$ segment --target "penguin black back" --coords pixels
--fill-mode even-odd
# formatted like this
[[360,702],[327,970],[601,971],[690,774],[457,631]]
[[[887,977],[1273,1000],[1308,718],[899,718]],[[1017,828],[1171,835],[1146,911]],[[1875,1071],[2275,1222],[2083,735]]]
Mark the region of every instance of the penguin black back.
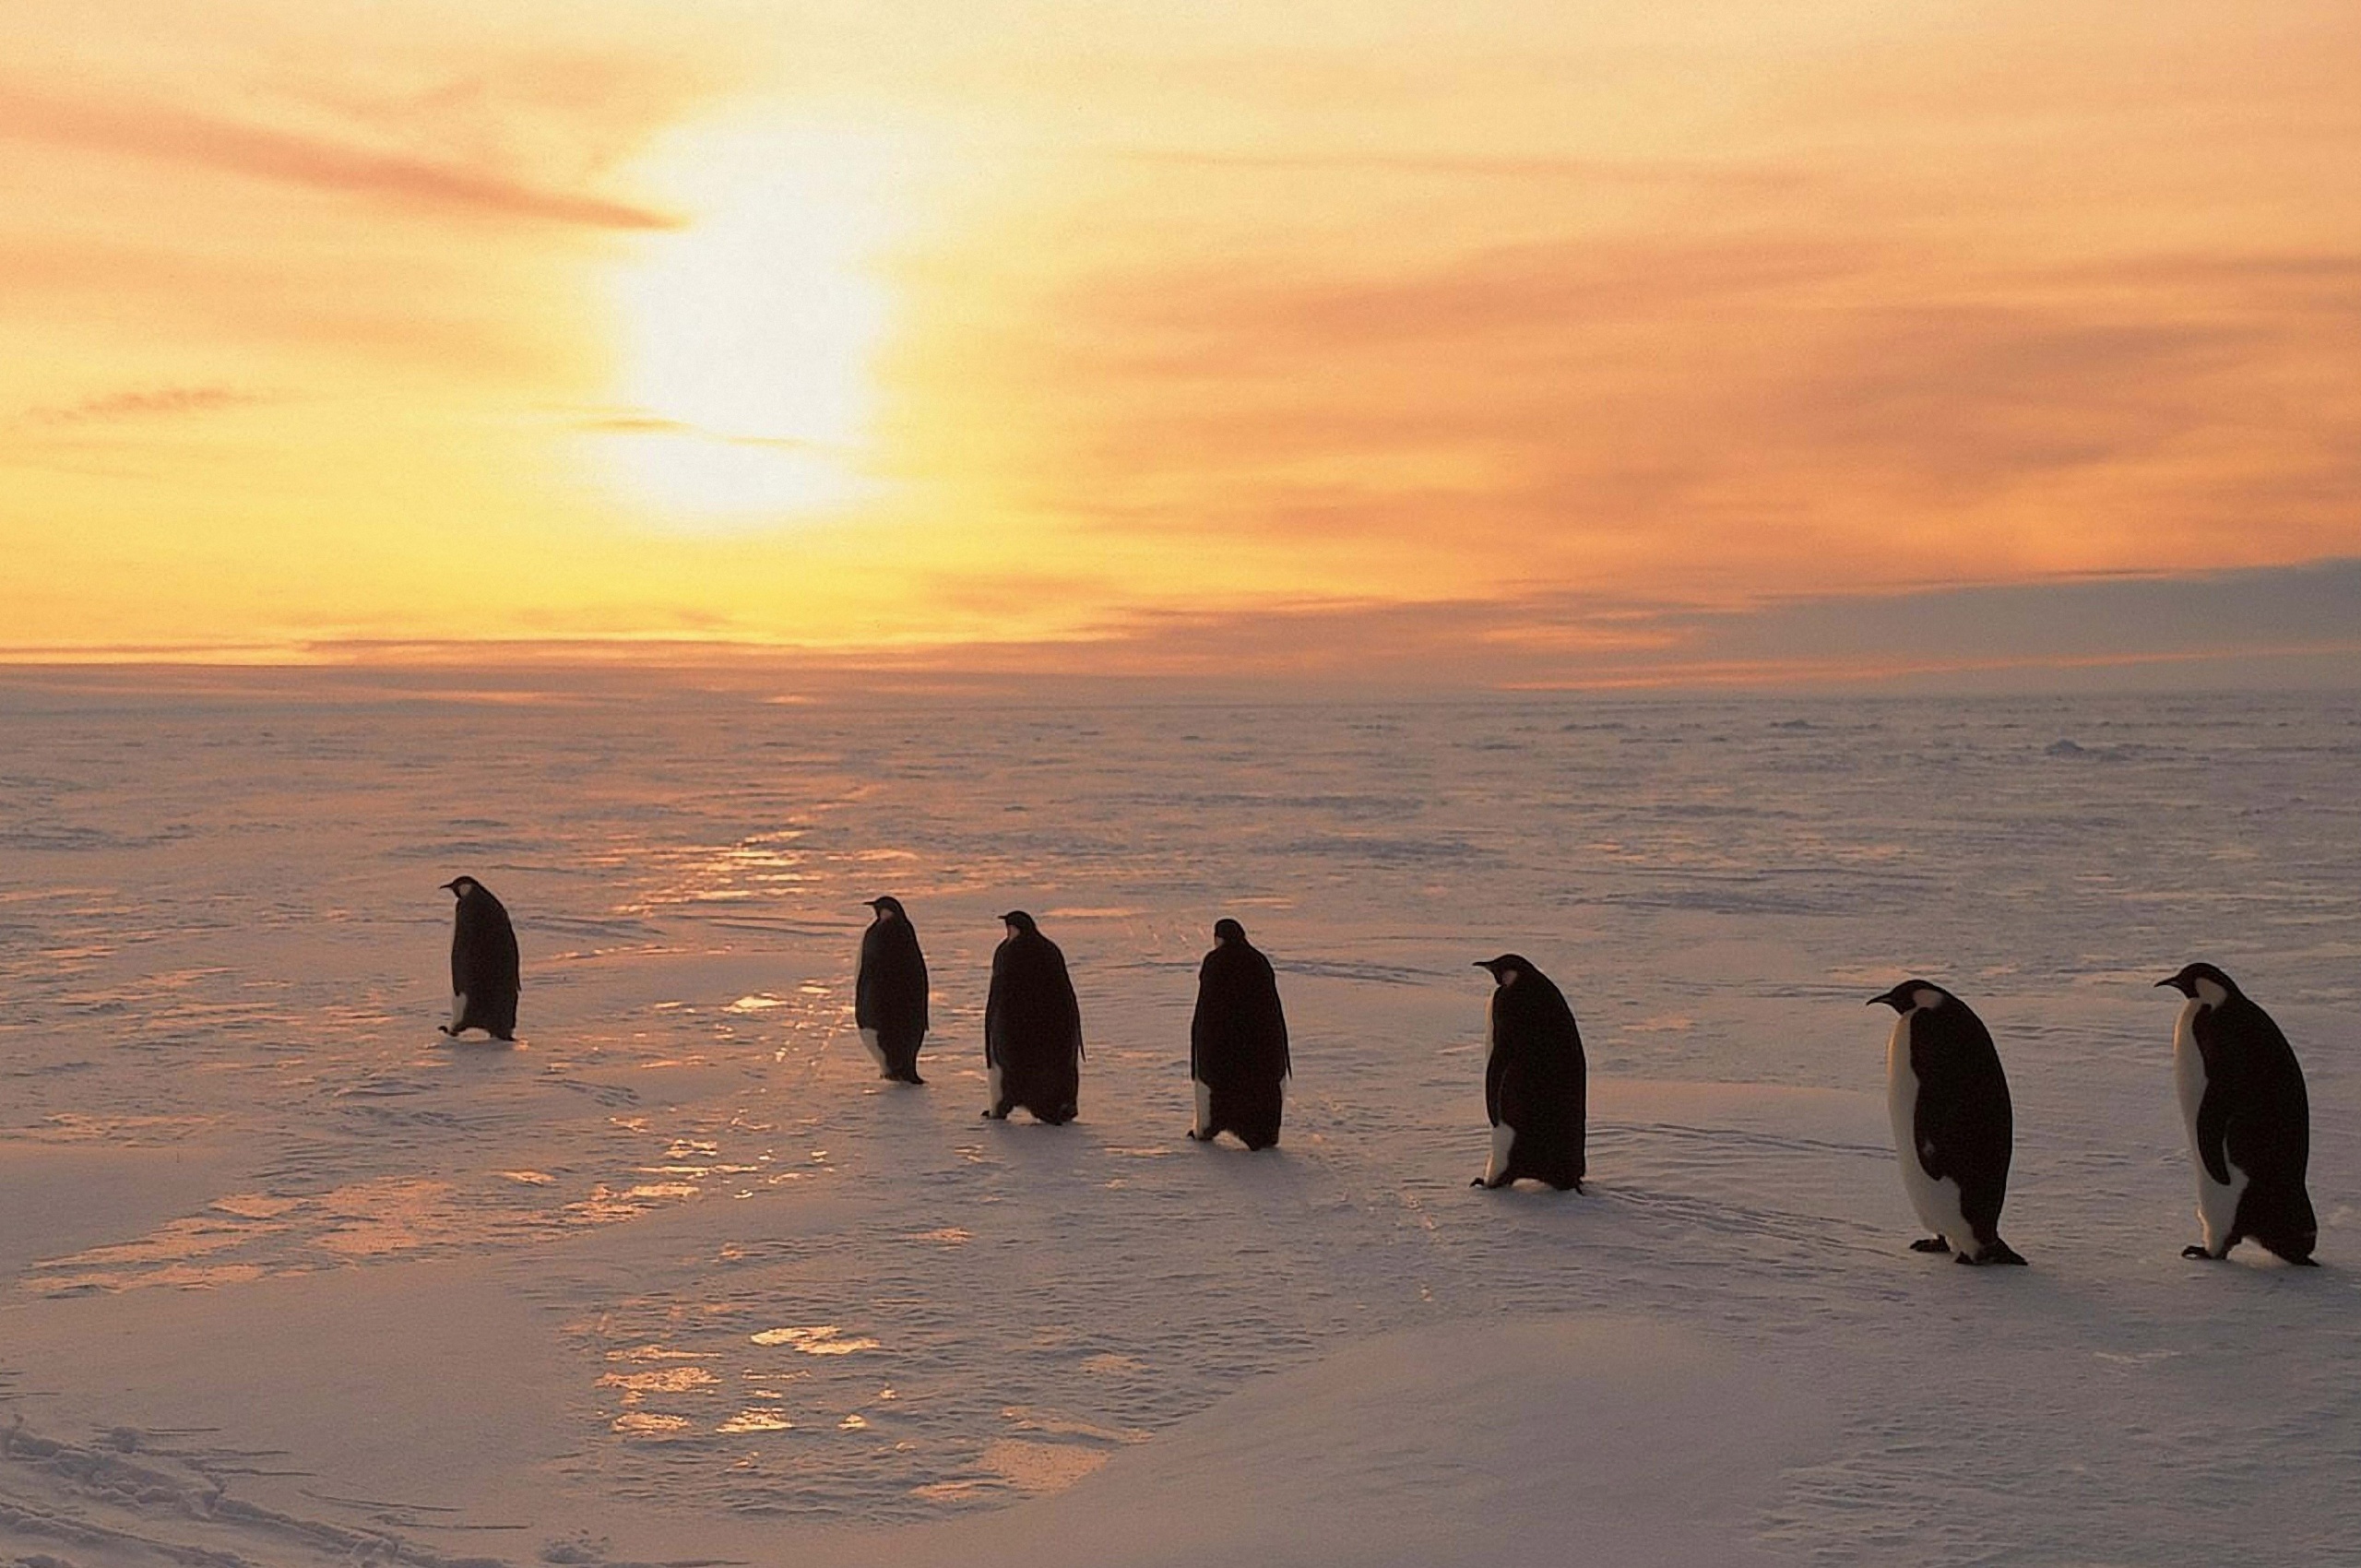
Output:
[[1061,948],[1041,932],[1028,913],[1019,910],[1003,916],[1008,933],[995,950],[985,1018],[986,1056],[991,1099],[984,1114],[997,1121],[1021,1106],[1040,1121],[1061,1125],[1077,1114],[1079,1062],[1084,1054],[1080,1008]]
[[913,926],[898,899],[884,896],[869,902],[875,917],[863,932],[856,981],[855,1021],[863,1039],[878,1062],[882,1076],[914,1085],[922,1084],[916,1063],[929,1024],[929,972]]
[[1499,1188],[1523,1176],[1579,1192],[1586,1170],[1586,1060],[1573,1013],[1560,989],[1525,956],[1512,952],[1474,965],[1490,972],[1497,983],[1489,1003],[1489,1039],[1486,1073],[1486,1109],[1494,1132],[1493,1157],[1475,1184]]
[[1223,918],[1214,927],[1215,944],[1201,964],[1199,989],[1191,1028],[1191,1074],[1199,1097],[1198,1116],[1189,1136],[1209,1142],[1222,1131],[1232,1132],[1252,1149],[1266,1148],[1277,1143],[1286,1080],[1291,1072],[1287,1031],[1273,968],[1266,956],[1250,944],[1239,921]]
[[451,1020],[441,1032],[455,1037],[470,1028],[481,1028],[499,1040],[513,1040],[520,984],[519,951],[509,916],[499,899],[472,877],[462,875],[442,885],[456,896],[451,968],[454,1001]]

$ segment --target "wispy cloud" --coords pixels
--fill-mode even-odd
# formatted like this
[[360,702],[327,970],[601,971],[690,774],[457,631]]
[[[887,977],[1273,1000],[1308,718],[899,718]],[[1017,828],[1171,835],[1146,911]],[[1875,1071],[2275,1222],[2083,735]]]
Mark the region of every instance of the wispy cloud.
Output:
[[1815,236],[1797,233],[1601,235],[1493,248],[1410,264],[1340,256],[1247,270],[1180,261],[1100,275],[1077,284],[1024,367],[1052,417],[1042,436],[1060,505],[1110,530],[1330,540],[1364,552],[1448,538],[1473,557],[1525,562],[1536,574],[1608,574],[1626,590],[1667,583],[1890,585],[1929,575],[2001,576],[2134,566],[2189,569],[2327,554],[2351,547],[2354,455],[2361,450],[2361,393],[2337,367],[2361,317],[2361,293],[2345,257],[2294,253],[1999,265],[1894,234]]
[[[860,644],[798,643],[715,624],[689,610],[620,617],[612,629],[548,627],[524,615],[500,638],[452,641],[358,636],[262,645],[2,646],[0,664],[65,659],[315,663],[377,670],[459,669],[487,679],[501,669],[698,671],[716,678],[947,684],[1013,680],[1138,680],[1285,688],[1673,690],[1679,689],[2044,690],[2081,684],[2150,690],[2254,684],[2361,687],[2361,557],[2261,570],[1937,587],[1895,593],[1771,598],[1740,607],[1628,599],[1542,588],[1511,597],[1404,602],[1306,600],[1196,612],[1144,607],[1062,636]],[[1090,586],[1063,579],[1015,576],[978,584],[936,584],[982,608]]]
[[230,173],[430,209],[628,231],[676,228],[678,218],[644,207],[586,193],[542,188],[494,170],[440,161],[396,149],[360,145],[306,132],[231,120],[163,103],[87,101],[44,96],[13,82],[0,92],[0,137],[80,148],[148,160],[200,166]]
[[1199,612],[1145,609],[1062,639],[924,650],[918,662],[1006,672],[1111,672],[1187,679],[1275,679],[1347,685],[1617,687],[2009,684],[2035,687],[2088,678],[2149,685],[2249,679],[2361,686],[2361,557],[2289,567],[2178,576],[2126,576],[1930,588],[1902,592],[1768,598],[1740,606],[1651,600],[1538,588],[1521,594],[1411,602],[1302,602]]
[[24,423],[37,426],[83,426],[205,413],[279,400],[273,394],[216,385],[160,386],[122,390],[64,403],[31,408],[21,417]]
[[1121,161],[1157,167],[1282,175],[1363,174],[1453,180],[1476,179],[1623,186],[1744,187],[1790,191],[1808,183],[1809,176],[1798,169],[1771,165],[1566,156],[1358,150],[1276,152],[1247,148],[1119,148],[1108,155]]

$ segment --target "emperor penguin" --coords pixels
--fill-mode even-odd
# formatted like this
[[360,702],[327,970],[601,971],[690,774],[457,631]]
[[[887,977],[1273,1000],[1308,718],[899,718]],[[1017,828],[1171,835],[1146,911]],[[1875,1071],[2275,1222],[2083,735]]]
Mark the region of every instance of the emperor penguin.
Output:
[[1559,988],[1522,955],[1506,954],[1474,965],[1490,972],[1496,984],[1488,1007],[1487,1110],[1492,1131],[1490,1156],[1483,1173],[1470,1185],[1499,1189],[1524,1176],[1579,1193],[1585,1171],[1586,1062],[1574,1016]]
[[1278,1142],[1285,1082],[1291,1073],[1287,1026],[1271,963],[1250,943],[1240,922],[1225,917],[1214,926],[1214,946],[1204,957],[1191,1031],[1191,1070],[1197,1115],[1187,1136],[1206,1143],[1227,1129],[1252,1150],[1269,1148]]
[[855,991],[855,1022],[865,1048],[877,1063],[882,1077],[912,1085],[923,1084],[917,1068],[917,1057],[929,1027],[929,976],[915,930],[899,901],[889,896],[867,901],[874,918],[862,935]]
[[455,1038],[470,1028],[481,1028],[498,1040],[513,1041],[520,982],[518,946],[509,917],[502,902],[471,876],[462,875],[441,886],[457,896],[451,962],[453,1002],[450,1023],[438,1027],[443,1034]]
[[2308,1153],[2308,1107],[2305,1081],[2293,1050],[2276,1023],[2220,968],[2200,961],[2156,983],[2185,995],[2175,1028],[2174,1057],[2177,1095],[2194,1162],[2203,1242],[2184,1248],[2185,1257],[2221,1259],[2241,1240],[2250,1238],[2292,1265],[2313,1265],[2318,1226],[2305,1182]]
[[1869,1001],[1892,1006],[1899,1016],[1889,1040],[1889,1105],[1903,1183],[1915,1211],[1932,1234],[1911,1243],[1915,1251],[1955,1253],[1959,1264],[2025,1264],[1997,1231],[2012,1151],[2012,1109],[2005,1076],[1988,1029],[1968,1006],[1946,990],[1923,979],[1912,979]]
[[1060,947],[1041,932],[1030,914],[1017,909],[1002,916],[1007,932],[994,952],[984,1024],[990,1103],[982,1114],[1002,1121],[1015,1108],[1026,1108],[1038,1120],[1056,1126],[1071,1121],[1077,1112],[1079,1063],[1084,1049],[1079,1004]]

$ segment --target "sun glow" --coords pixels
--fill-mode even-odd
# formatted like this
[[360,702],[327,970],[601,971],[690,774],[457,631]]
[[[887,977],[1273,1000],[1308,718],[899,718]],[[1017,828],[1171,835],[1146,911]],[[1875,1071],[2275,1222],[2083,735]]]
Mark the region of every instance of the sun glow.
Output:
[[876,493],[868,453],[877,398],[873,367],[889,326],[892,298],[876,265],[904,224],[894,199],[908,196],[908,149],[882,137],[739,120],[694,126],[662,141],[643,162],[641,183],[687,219],[683,227],[641,239],[611,285],[619,331],[618,416],[601,421],[595,437],[611,469],[665,522],[758,525],[844,506]]

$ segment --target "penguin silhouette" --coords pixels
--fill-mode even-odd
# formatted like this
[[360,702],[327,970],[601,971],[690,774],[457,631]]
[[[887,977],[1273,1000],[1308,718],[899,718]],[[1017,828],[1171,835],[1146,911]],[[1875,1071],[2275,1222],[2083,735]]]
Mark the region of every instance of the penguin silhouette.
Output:
[[1251,1150],[1271,1147],[1278,1141],[1285,1082],[1291,1073],[1287,1027],[1272,966],[1265,956],[1251,944],[1240,921],[1222,918],[1214,927],[1215,944],[1203,960],[1191,1032],[1191,1073],[1196,1099],[1196,1118],[1188,1136],[1208,1143],[1223,1131],[1234,1133]]
[[1020,1106],[1046,1123],[1064,1124],[1077,1114],[1079,1063],[1084,1054],[1080,1011],[1062,953],[1025,910],[1002,916],[1008,933],[995,950],[986,1011],[985,1038],[990,1099],[984,1116],[1000,1121]]
[[520,984],[518,946],[507,911],[497,897],[470,876],[461,875],[442,886],[457,896],[451,960],[453,1004],[450,1023],[438,1027],[445,1035],[456,1037],[470,1028],[481,1028],[502,1041],[513,1041]]

